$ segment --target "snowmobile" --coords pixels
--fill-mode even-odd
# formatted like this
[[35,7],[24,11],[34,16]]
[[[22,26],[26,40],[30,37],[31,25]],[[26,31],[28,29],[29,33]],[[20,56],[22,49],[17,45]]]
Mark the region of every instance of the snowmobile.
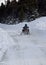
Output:
[[22,33],[25,34],[29,34],[29,27],[27,25],[26,23],[22,30]]

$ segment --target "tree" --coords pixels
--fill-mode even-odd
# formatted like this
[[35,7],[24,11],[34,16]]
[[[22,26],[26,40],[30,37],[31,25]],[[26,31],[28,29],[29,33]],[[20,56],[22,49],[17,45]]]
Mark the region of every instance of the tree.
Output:
[[1,4],[0,9],[0,19],[2,20],[4,18],[5,14],[5,6],[2,2]]
[[46,15],[46,0],[39,0],[38,3],[38,10],[41,15]]
[[10,0],[7,0],[7,2],[6,6],[8,7],[10,3]]

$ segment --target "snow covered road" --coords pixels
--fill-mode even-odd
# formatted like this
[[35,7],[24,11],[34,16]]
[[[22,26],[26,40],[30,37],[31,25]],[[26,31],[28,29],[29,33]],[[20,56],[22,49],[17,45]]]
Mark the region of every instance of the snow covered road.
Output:
[[[7,36],[7,40],[10,41],[8,44],[8,47],[7,46],[6,43],[4,45],[6,45],[6,49],[5,50],[7,50],[5,54],[4,57],[2,56],[3,57],[3,60],[2,61],[0,61],[0,65],[46,65],[46,30],[45,30],[46,28],[44,30],[41,30],[42,28],[39,29],[39,28],[37,29],[36,28],[32,28],[34,25],[33,26],[31,24],[27,23],[29,26],[30,27],[30,32],[31,34],[30,35],[20,35],[21,32],[21,30],[23,26],[26,23],[20,24],[16,26],[15,25],[9,26],[6,25],[6,26],[4,26],[4,28],[3,28],[3,26],[1,25],[1,28],[3,28],[7,32],[7,35],[6,36]],[[37,23],[38,25],[39,23]],[[12,42],[10,40],[12,40]],[[9,38],[11,38],[9,39]],[[32,23],[33,24],[33,23]],[[22,25],[22,26],[21,26]],[[31,26],[32,26],[32,27]]]
[[[46,43],[42,43],[44,42],[40,43],[41,41],[38,40],[37,37],[32,36],[34,35],[21,35],[17,36],[19,35],[14,36],[14,34],[12,35],[10,35],[14,41],[15,43],[16,44],[12,46],[8,49],[4,59],[3,62],[2,61],[0,65],[16,65],[14,64],[19,65],[46,65],[46,45],[43,45]],[[45,42],[46,42],[46,41],[45,40]],[[38,43],[38,42],[39,42],[39,43]]]
[[[27,35],[23,36],[25,35],[21,35],[17,36],[19,35],[14,36],[14,34],[12,35],[11,36],[14,41],[16,45],[13,46],[9,48],[6,55],[7,59],[6,58],[4,59],[5,61],[4,61],[6,65],[15,65],[15,64],[18,65],[18,64],[21,65],[46,65],[46,43],[45,45],[46,41],[42,40],[38,38],[37,39],[37,34],[34,38],[34,35]],[[44,39],[44,38],[43,37],[43,39]],[[40,40],[40,41],[39,42],[39,40]],[[41,44],[41,42],[42,42],[42,43]],[[44,44],[44,42],[45,42],[45,43]],[[6,61],[6,60],[7,60],[8,61]],[[12,64],[11,63],[12,61]]]

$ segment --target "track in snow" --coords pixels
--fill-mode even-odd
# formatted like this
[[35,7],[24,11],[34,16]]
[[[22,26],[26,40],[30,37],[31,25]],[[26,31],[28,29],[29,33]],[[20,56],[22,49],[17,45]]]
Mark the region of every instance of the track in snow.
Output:
[[[11,37],[15,44],[13,44],[11,45],[11,43],[10,43],[10,47],[9,46],[5,54],[4,55],[2,62],[0,62],[0,65],[46,65],[46,24],[45,23],[46,23],[46,18],[44,19],[44,18],[41,18],[41,19],[36,20],[30,23],[27,23],[29,26],[31,32],[31,35],[20,35],[20,32],[21,32],[22,28],[24,26],[25,23],[21,23],[17,25],[11,25],[11,26],[8,26],[8,25],[0,25],[1,28],[5,29],[8,33],[11,39]],[[43,22],[42,21],[43,21]],[[41,22],[42,22],[42,23]]]
[[[6,54],[6,58],[4,58],[4,61],[1,63],[2,65],[46,65],[46,44],[45,43],[46,43],[46,41],[44,40],[45,39],[40,36],[40,38],[39,37],[39,35],[36,32],[35,34],[32,33],[31,35],[20,35],[18,34],[16,35],[13,33],[10,36],[12,37],[13,40],[13,39],[16,45],[14,45],[8,49],[7,54]],[[41,34],[40,35],[41,35]],[[43,40],[42,39],[43,39]],[[11,63],[12,62],[12,63]]]

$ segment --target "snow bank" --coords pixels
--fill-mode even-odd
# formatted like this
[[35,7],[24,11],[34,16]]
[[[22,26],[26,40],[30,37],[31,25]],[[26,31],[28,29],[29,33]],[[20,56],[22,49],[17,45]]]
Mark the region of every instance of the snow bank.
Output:
[[7,50],[10,46],[14,45],[14,41],[12,39],[7,33],[7,32],[0,28],[0,61],[3,60],[3,57]]
[[34,27],[40,30],[46,30],[46,17],[43,17],[39,18],[32,22],[32,24],[36,24],[35,25]]
[[[8,26],[10,25],[0,24],[0,27],[6,30],[7,30],[7,29],[11,31],[11,30],[15,30],[14,31],[18,29],[18,30],[22,29],[22,28],[25,24],[29,24],[28,25],[30,28],[31,29],[44,30],[46,30],[46,17],[41,17],[37,19],[28,23],[29,22],[25,22],[25,21],[22,23],[14,25],[12,25]],[[5,25],[5,26],[4,27],[4,25]]]

